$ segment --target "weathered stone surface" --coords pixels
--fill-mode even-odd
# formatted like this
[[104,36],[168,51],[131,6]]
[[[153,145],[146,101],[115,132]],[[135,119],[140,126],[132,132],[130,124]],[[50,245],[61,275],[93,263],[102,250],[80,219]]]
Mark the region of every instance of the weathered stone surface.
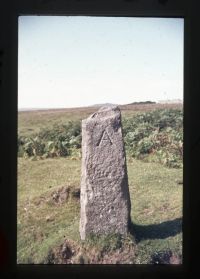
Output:
[[121,119],[120,109],[116,106],[107,106],[101,108],[95,113],[88,118],[82,121],[82,164],[81,187],[81,195],[80,200],[81,204],[80,233],[81,239],[85,239],[90,234],[103,234],[114,233],[127,234],[130,220],[130,208],[131,206],[128,185],[128,181],[124,145],[122,136]]

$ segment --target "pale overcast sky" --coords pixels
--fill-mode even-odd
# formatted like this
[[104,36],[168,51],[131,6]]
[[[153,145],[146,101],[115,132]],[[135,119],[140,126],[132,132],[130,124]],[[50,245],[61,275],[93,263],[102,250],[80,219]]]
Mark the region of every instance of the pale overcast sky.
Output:
[[173,18],[142,18],[120,17],[97,17],[75,16],[19,16],[18,83],[18,108],[49,108],[76,107],[102,103],[124,104],[139,101],[155,101],[171,99],[183,99],[183,19]]

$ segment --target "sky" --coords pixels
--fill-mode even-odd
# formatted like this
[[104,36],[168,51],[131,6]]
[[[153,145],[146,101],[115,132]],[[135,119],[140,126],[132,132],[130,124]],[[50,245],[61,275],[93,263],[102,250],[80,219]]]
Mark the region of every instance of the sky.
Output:
[[184,20],[180,18],[147,18],[125,17],[59,16],[19,16],[18,61],[18,108],[63,108],[87,106],[106,103],[121,104],[126,104],[139,101],[154,101],[178,99],[183,100],[183,28]]

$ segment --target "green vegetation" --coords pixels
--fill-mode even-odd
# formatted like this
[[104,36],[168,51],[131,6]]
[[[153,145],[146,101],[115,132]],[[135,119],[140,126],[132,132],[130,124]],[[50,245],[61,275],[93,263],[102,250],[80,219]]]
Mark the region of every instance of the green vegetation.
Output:
[[[98,237],[93,235],[84,242],[80,240],[79,231],[80,206],[79,199],[80,191],[81,155],[81,131],[80,126],[81,112],[75,113],[64,122],[58,123],[59,118],[65,115],[54,111],[53,118],[48,121],[49,112],[37,124],[35,120],[35,112],[33,112],[31,121],[31,112],[27,113],[29,119],[18,128],[19,133],[18,144],[19,148],[18,169],[18,214],[17,225],[18,229],[17,254],[18,263],[76,263],[80,264],[95,263],[127,263],[131,264],[160,263],[180,263],[182,252],[182,230],[181,226],[182,210],[182,116],[181,108],[168,108],[152,110],[146,110],[131,114],[129,110],[122,109],[123,130],[127,156],[129,187],[132,207],[131,212],[132,223],[130,229],[130,233],[126,238],[119,235],[110,235]],[[83,118],[92,111],[91,110],[84,110]],[[28,130],[28,126],[32,128],[32,132]]]
[[[182,111],[177,109],[159,109],[150,112],[140,113],[133,117],[123,118],[123,129],[125,145],[127,154],[135,158],[140,159],[157,162],[159,162],[169,167],[182,167],[183,151],[183,120]],[[51,128],[43,128],[36,134],[31,137],[21,136],[18,137],[18,153],[19,157],[35,157],[40,156],[41,158],[58,157],[64,157],[72,155],[74,153],[80,153],[81,143],[81,121],[68,121],[67,124],[58,125],[54,124]]]
[[43,158],[54,157],[65,157],[70,155],[78,149],[80,150],[81,146],[81,128],[80,121],[70,121],[66,124],[60,125],[55,125],[49,129],[43,129],[35,135],[31,137],[19,136],[18,139],[18,157],[39,157]]
[[182,111],[177,109],[165,109],[163,110],[155,110],[150,112],[139,114],[134,117],[130,118],[125,118],[123,121],[123,125],[124,139],[127,152],[129,154],[134,158],[157,162],[159,162],[169,167],[182,167],[183,155],[183,118]]

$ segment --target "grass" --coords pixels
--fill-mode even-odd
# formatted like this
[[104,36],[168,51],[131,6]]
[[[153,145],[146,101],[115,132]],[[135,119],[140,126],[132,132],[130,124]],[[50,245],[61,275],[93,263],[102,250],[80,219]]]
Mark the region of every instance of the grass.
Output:
[[29,136],[33,134],[37,133],[43,128],[47,128],[51,127],[55,124],[67,124],[65,123],[71,120],[80,120],[87,117],[96,111],[96,108],[92,107],[89,108],[85,107],[87,108],[67,109],[42,110],[34,111],[22,111],[18,113],[18,133],[23,136]]
[[[80,204],[78,195],[80,187],[81,161],[78,155],[74,153],[73,157],[34,160],[32,159],[18,158],[18,200],[17,223],[17,263],[24,263],[130,263],[143,264],[152,262],[152,257],[157,259],[160,252],[171,251],[175,257],[174,264],[176,259],[182,255],[182,195],[183,191],[181,182],[183,174],[182,169],[174,169],[165,167],[158,163],[148,162],[127,158],[127,163],[130,195],[131,199],[131,216],[132,222],[129,235],[124,238],[114,235],[98,237],[93,236],[83,243],[80,239],[79,232]],[[39,129],[51,127],[55,124],[64,124],[70,120],[82,120],[98,109],[94,107],[89,108],[62,109],[19,112],[18,119],[18,134],[25,136],[29,136],[40,131]],[[154,104],[150,105],[128,105],[120,106],[122,117],[128,117],[140,112],[148,111],[159,108],[182,108],[180,104]]]
[[[64,202],[59,204],[52,201],[52,193],[64,186],[70,188],[72,193],[74,189],[79,188],[80,182],[80,173],[81,161],[68,158],[48,159],[37,161],[32,161],[28,159],[19,158],[18,163],[18,236],[17,255],[18,263],[44,263],[45,258],[48,254],[50,249],[62,244],[65,239],[75,241],[77,245],[81,245],[78,228],[79,228],[79,213],[80,209],[79,200],[71,196]],[[131,211],[132,225],[132,229],[135,240],[135,263],[148,263],[155,252],[170,249],[175,254],[180,255],[182,247],[181,219],[182,215],[182,187],[177,182],[182,179],[182,169],[169,169],[158,164],[154,163],[147,163],[137,160],[127,159],[129,184],[132,207]],[[91,251],[91,243],[85,245],[85,251],[82,256],[86,258],[87,249]],[[99,251],[103,249],[101,243],[96,247],[101,247]],[[105,248],[108,244],[104,243]]]
[[69,198],[67,203],[59,204],[52,203],[51,193],[54,192],[63,185],[75,190],[79,185],[79,180],[80,166],[80,162],[59,158],[61,159],[49,159],[38,161],[33,161],[25,159],[19,159],[18,164],[18,248],[18,258],[19,262],[26,262],[27,258],[35,263],[40,263],[48,252],[49,248],[63,240],[69,229],[74,236],[74,228],[70,230],[70,226],[74,226],[75,221],[78,225],[79,205],[76,199]]

